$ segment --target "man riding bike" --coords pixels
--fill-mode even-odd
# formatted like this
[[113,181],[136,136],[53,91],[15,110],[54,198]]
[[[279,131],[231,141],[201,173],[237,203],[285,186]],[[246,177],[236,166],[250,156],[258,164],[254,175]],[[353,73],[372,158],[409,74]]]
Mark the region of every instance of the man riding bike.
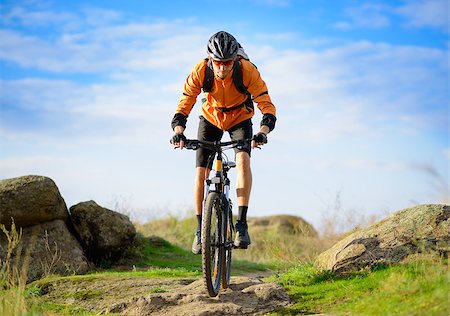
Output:
[[[258,134],[253,136],[252,145],[241,149],[236,149],[237,181],[236,189],[238,206],[238,216],[236,226],[236,237],[233,245],[238,248],[246,248],[251,243],[246,220],[252,183],[252,177],[250,165],[251,148],[267,143],[267,134],[274,129],[276,120],[276,110],[268,93],[267,87],[255,65],[248,60],[241,46],[232,35],[220,30],[209,39],[207,46],[208,57],[197,64],[187,78],[184,87],[183,93],[172,121],[172,128],[176,134],[172,137],[172,143],[182,149],[186,138],[183,133],[186,127],[187,119],[196,101],[197,96],[204,90],[205,97],[202,106],[197,139],[205,141],[218,141],[222,138],[224,131],[228,131],[232,140],[242,140],[252,138],[253,132],[251,119],[254,115],[253,100],[263,114]],[[201,148],[196,151],[196,170],[194,190],[194,205],[197,217],[197,228],[192,247],[192,253],[201,254],[201,227],[204,192],[204,184],[212,167],[212,162],[209,158],[211,151]],[[236,85],[236,76],[239,71],[240,79],[244,86],[245,94]],[[208,79],[207,73],[210,68],[213,73],[209,88],[205,90],[205,83]]]

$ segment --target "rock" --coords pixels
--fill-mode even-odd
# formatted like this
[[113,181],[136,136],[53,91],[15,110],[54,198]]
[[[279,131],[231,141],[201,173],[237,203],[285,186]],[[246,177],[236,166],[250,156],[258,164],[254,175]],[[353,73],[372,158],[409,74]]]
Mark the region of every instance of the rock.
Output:
[[331,248],[318,256],[315,262],[316,267],[341,273],[346,273],[377,264],[394,264],[402,261],[411,254],[426,251],[436,251],[448,254],[450,250],[450,205],[421,205],[416,207],[405,209],[393,214],[380,222],[367,228],[353,233],[337,243]]
[[70,208],[71,217],[74,228],[80,239],[82,245],[86,253],[90,259],[97,263],[103,260],[114,260],[120,257],[122,253],[133,241],[136,235],[136,229],[127,216],[102,207],[98,205],[93,201],[87,201],[75,205]]
[[272,229],[280,233],[285,233],[293,235],[302,236],[317,237],[318,235],[316,231],[313,226],[300,217],[291,215],[276,215],[272,216],[258,217],[248,218],[248,224],[251,229],[258,233],[260,231],[265,230]]
[[[27,271],[27,280],[30,281],[40,278],[44,276],[57,273],[63,275],[69,275],[88,272],[90,265],[79,243],[76,239],[69,231],[66,224],[63,220],[58,219],[52,221],[22,228],[22,237],[19,243],[12,253],[10,262],[11,266],[21,271]],[[8,242],[5,233],[0,230],[0,258],[5,258],[8,250]],[[16,231],[20,231],[19,227]]]
[[8,229],[11,224],[11,218],[14,218],[15,225],[18,227],[26,227],[53,220],[60,219],[67,222],[69,214],[65,203],[54,181],[49,178],[42,176],[22,176],[22,177],[0,180],[0,224],[4,224]]

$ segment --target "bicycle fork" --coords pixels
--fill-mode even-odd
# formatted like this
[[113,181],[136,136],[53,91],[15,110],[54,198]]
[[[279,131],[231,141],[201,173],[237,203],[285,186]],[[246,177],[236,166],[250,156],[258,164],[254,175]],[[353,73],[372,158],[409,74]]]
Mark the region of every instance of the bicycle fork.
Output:
[[[234,233],[234,228],[232,214],[232,202],[229,197],[230,191],[230,181],[226,175],[227,170],[229,169],[228,165],[223,166],[221,157],[220,155],[216,161],[216,167],[214,176],[210,178],[205,180],[204,189],[204,194],[203,207],[204,209],[207,197],[211,190],[211,185],[215,185],[215,191],[222,194],[223,201],[219,210],[221,214],[220,218],[222,219],[221,224],[221,232],[219,232],[219,245],[216,246],[221,246],[228,250],[232,249],[235,243],[231,240],[227,240],[227,236],[230,236],[230,234]],[[234,163],[230,164],[234,167]]]

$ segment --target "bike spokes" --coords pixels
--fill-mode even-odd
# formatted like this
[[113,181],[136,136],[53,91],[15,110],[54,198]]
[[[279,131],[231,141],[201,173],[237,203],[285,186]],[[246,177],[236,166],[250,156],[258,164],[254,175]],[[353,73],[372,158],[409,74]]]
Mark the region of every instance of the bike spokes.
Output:
[[202,266],[205,284],[210,296],[215,296],[218,294],[220,287],[222,273],[223,257],[223,242],[221,242],[222,234],[222,215],[219,195],[215,192],[211,192],[208,196],[205,206],[202,229]]

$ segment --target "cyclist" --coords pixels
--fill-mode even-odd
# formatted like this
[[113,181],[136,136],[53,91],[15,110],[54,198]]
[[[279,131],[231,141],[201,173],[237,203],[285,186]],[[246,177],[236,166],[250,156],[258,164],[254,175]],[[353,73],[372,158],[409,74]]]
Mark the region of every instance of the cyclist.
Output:
[[[183,133],[186,127],[187,119],[196,101],[197,96],[204,90],[205,99],[203,101],[198,129],[198,139],[206,141],[217,141],[222,138],[224,131],[228,131],[232,140],[240,140],[253,138],[251,145],[240,150],[236,149],[237,180],[236,188],[238,207],[238,216],[236,226],[236,237],[234,243],[235,247],[246,249],[251,242],[246,219],[252,183],[252,177],[250,165],[251,148],[267,143],[267,134],[274,129],[276,120],[276,110],[268,93],[267,87],[255,65],[243,57],[247,57],[237,40],[229,33],[222,31],[213,34],[207,44],[207,58],[197,63],[185,81],[183,93],[172,121],[172,128],[176,134],[172,137],[172,143],[179,148],[183,149],[186,138]],[[212,162],[209,158],[211,151],[199,148],[196,152],[196,172],[194,188],[194,205],[197,217],[197,228],[192,246],[192,253],[201,254],[201,232],[202,212],[204,193],[204,184],[212,167]],[[233,80],[234,62],[237,58],[242,74],[242,81],[248,92],[247,94],[239,92]],[[252,118],[254,114],[253,101],[255,102],[263,115],[258,133],[253,137]],[[214,74],[212,87],[210,91],[205,91],[204,84],[206,73],[206,67],[211,67]],[[250,93],[254,100],[249,97]]]

